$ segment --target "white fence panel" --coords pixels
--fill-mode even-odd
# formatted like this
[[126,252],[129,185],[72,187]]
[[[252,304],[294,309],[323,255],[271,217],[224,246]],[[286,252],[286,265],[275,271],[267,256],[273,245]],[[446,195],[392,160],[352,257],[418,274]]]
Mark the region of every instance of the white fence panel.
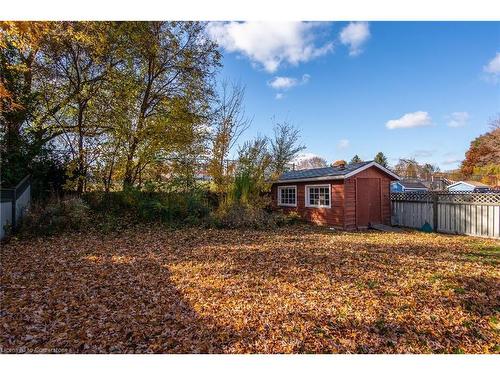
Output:
[[11,225],[12,217],[12,202],[8,201],[3,201],[1,202],[0,221],[0,239],[4,237],[6,233],[5,228],[9,225]]
[[27,186],[24,192],[18,197],[17,196],[16,205],[16,221],[19,222],[22,218],[29,207],[31,199],[31,186]]
[[391,193],[392,207],[392,225],[421,229],[426,222],[437,232],[495,238],[500,238],[500,193],[459,193],[428,192],[424,193]]
[[4,238],[8,225],[15,228],[22,218],[28,208],[29,208],[31,200],[31,183],[30,176],[26,176],[15,188],[9,189],[0,189],[1,214],[0,221],[0,239]]

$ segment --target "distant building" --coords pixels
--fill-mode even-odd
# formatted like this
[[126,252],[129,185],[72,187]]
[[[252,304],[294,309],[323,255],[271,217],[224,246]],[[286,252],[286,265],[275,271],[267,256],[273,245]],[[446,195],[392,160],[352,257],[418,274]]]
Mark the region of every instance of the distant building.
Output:
[[212,180],[212,178],[208,172],[209,171],[205,168],[199,168],[194,175],[195,180],[199,182],[211,182]]
[[429,190],[422,182],[416,181],[405,181],[401,180],[403,181],[395,181],[391,183],[391,192],[426,192]]
[[445,177],[439,176],[431,176],[431,180],[421,181],[429,190],[430,191],[442,191],[446,190],[448,186],[456,182]]
[[487,185],[480,182],[474,181],[459,181],[455,183],[448,186],[447,189],[450,191],[456,191],[477,192],[489,192],[491,188]]

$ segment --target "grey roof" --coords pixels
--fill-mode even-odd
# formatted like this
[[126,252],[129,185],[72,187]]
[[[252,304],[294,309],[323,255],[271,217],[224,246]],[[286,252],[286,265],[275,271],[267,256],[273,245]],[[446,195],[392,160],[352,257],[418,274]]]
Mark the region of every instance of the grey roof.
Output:
[[279,177],[279,181],[295,180],[304,179],[312,179],[322,177],[330,177],[341,178],[346,175],[372,162],[373,161],[366,161],[366,162],[346,164],[345,168],[341,168],[337,166],[333,167],[328,167],[309,169],[289,171],[284,173]]
[[427,189],[427,188],[422,182],[416,181],[399,181],[397,182],[403,186],[403,187],[411,189]]
[[476,181],[466,180],[468,181],[461,181],[459,182],[463,182],[467,184],[472,185],[479,188],[489,188],[489,186],[483,183]]

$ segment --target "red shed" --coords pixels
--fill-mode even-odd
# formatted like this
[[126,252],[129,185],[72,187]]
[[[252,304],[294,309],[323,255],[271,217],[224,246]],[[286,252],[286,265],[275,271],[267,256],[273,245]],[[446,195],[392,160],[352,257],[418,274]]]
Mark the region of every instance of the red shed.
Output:
[[390,205],[390,182],[396,180],[400,180],[398,176],[386,168],[373,161],[337,166],[285,172],[272,186],[273,207],[289,212],[294,211],[307,220],[319,224],[344,229],[363,229],[375,224],[383,224],[390,225],[391,210]]

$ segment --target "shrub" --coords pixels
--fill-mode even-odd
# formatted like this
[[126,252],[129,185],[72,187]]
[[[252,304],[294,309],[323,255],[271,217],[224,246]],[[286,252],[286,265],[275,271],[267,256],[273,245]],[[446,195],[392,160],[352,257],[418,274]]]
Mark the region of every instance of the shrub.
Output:
[[33,204],[29,211],[25,215],[21,223],[20,234],[24,236],[49,235],[68,230],[73,231],[78,231],[88,228],[90,223],[90,210],[88,205],[81,199],[72,197],[63,199],[53,198],[44,204]]
[[248,227],[253,228],[273,228],[287,223],[286,219],[284,215],[280,213],[272,212],[266,210],[262,208],[249,205],[233,204],[231,205],[223,205],[216,211],[214,213],[211,218],[212,219],[211,223],[217,227],[232,228],[244,228]]
[[282,215],[284,220],[284,224],[296,224],[304,221],[302,217],[296,211],[292,211],[288,213]]
[[246,227],[259,228],[273,228],[296,221],[296,217],[273,211],[271,208],[271,200],[270,195],[266,194],[261,183],[246,170],[242,170],[236,175],[227,195],[226,195],[216,211],[210,217],[210,224],[220,227],[235,228],[242,228]]
[[213,201],[209,199],[207,191],[195,189],[189,191],[165,192],[143,191],[135,189],[128,189],[123,191],[106,193],[102,192],[87,193],[84,197],[94,212],[100,217],[101,222],[106,223],[107,229],[112,229],[111,227],[116,224],[117,229],[125,223],[150,222],[162,222],[170,225],[199,224],[215,207]]

